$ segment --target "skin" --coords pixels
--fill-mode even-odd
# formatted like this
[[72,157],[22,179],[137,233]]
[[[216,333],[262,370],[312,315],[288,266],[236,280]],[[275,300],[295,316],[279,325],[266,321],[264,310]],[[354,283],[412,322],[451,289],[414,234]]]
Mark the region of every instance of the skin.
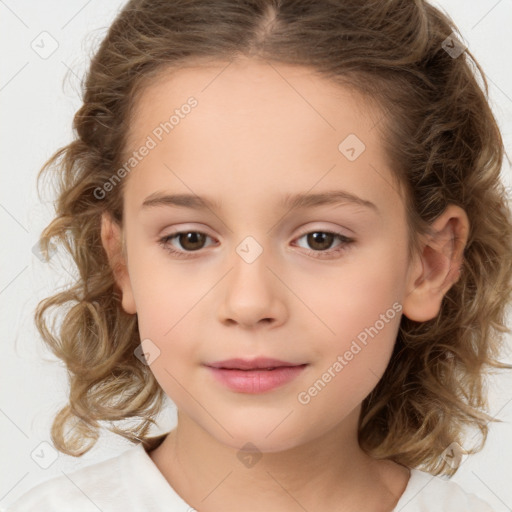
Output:
[[[153,130],[192,94],[199,103],[124,179],[124,224],[122,229],[105,213],[102,220],[102,240],[122,292],[122,307],[127,313],[137,314],[141,339],[149,338],[160,353],[149,366],[159,383],[178,408],[178,425],[149,456],[173,488],[193,507],[202,511],[298,511],[305,510],[391,511],[408,484],[410,470],[389,460],[377,461],[362,451],[357,442],[357,424],[363,399],[372,391],[389,363],[402,314],[418,322],[436,317],[443,297],[457,279],[469,227],[465,212],[453,204],[432,224],[439,236],[422,240],[422,249],[410,262],[407,257],[407,227],[403,200],[395,187],[374,125],[381,114],[355,93],[313,75],[309,69],[240,59],[227,66],[220,62],[168,72],[141,93],[130,126],[129,147],[136,150]],[[296,379],[267,393],[249,394],[234,392],[216,381],[202,364],[234,357],[251,358],[263,355],[308,366]],[[396,301],[403,309],[306,405],[296,399],[325,373],[364,328],[373,325]],[[379,211],[348,203],[291,211],[280,204],[284,195],[302,192],[314,193],[342,189],[374,203]],[[143,199],[156,191],[212,197],[220,203],[220,210],[202,210],[164,206],[141,210]],[[171,255],[157,241],[179,230],[205,233],[208,237],[196,246],[182,237],[167,243],[176,250],[193,254],[188,260]],[[316,246],[304,233],[335,231],[356,240],[339,253],[332,253],[341,243],[336,237]],[[350,134],[356,134],[367,148],[351,163],[337,147]],[[247,236],[253,237],[264,251],[249,265],[235,250]],[[256,446],[262,457],[249,467],[236,456],[248,441]],[[127,258],[120,252],[124,237]]]

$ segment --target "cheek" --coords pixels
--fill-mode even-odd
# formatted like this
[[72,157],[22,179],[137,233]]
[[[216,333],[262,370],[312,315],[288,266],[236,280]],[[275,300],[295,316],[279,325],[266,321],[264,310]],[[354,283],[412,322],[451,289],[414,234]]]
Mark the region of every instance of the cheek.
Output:
[[317,362],[302,391],[302,395],[298,397],[301,404],[311,404],[311,412],[315,411],[319,412],[336,404],[337,413],[333,416],[332,422],[340,420],[346,412],[351,410],[361,403],[375,387],[387,368],[393,351],[399,327],[401,315],[401,304],[397,301],[392,302],[391,295],[383,291],[379,294],[375,293],[370,301],[365,293],[360,296],[353,294],[345,309],[334,309],[329,320],[334,334],[327,334],[316,338],[318,343],[315,347]]
[[[322,280],[315,279],[305,284],[299,293],[305,294],[308,288],[314,292],[309,291],[307,304],[319,319],[314,353],[322,362],[321,372],[328,369],[337,376],[330,381],[338,383],[331,386],[339,391],[354,393],[359,400],[372,390],[387,367],[397,336],[402,310],[400,290],[403,267],[402,255],[389,245],[363,255],[360,253],[338,269],[335,276],[332,272]],[[309,332],[313,335],[311,320],[309,322]]]
[[160,365],[164,365],[170,372],[180,371],[184,361],[192,365],[200,356],[196,349],[200,341],[198,334],[197,325],[200,321],[197,315],[202,297],[208,292],[208,288],[204,285],[194,290],[194,286],[189,286],[182,292],[176,283],[166,287],[161,281],[152,286],[148,283],[139,296],[138,311],[138,325],[141,339],[150,339],[157,347],[161,357],[153,370],[156,371]]
[[191,320],[198,317],[194,315],[194,308],[204,293],[193,293],[190,289],[184,294],[162,290],[162,286],[156,284],[152,289],[149,285],[140,295],[140,307],[138,306],[138,322],[139,332],[143,347],[146,345],[155,354],[150,365],[150,369],[160,386],[178,407],[184,407],[190,400],[189,388],[192,376],[191,369],[196,372],[201,356],[198,350],[198,337]]
[[183,323],[189,321],[190,314],[215,282],[213,279],[197,279],[188,267],[176,261],[171,261],[164,249],[158,246],[156,242],[150,246],[146,240],[147,248],[134,246],[130,256],[130,280],[136,304],[139,329],[141,337],[158,339],[165,343],[172,338],[174,330]]
[[397,307],[392,305],[400,302],[405,260],[402,254],[388,244],[380,243],[365,251],[355,252],[337,267],[317,272],[306,278],[297,278],[294,289],[299,297],[304,297],[309,308],[324,324],[323,329],[325,333],[331,332],[333,339],[346,340],[355,337],[367,327],[372,325],[388,312],[391,319],[395,316]]

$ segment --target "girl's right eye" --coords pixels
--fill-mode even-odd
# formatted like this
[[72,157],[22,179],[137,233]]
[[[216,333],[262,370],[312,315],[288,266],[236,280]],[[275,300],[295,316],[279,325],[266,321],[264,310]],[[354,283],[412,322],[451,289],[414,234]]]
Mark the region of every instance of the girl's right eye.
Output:
[[[196,257],[191,253],[199,251],[204,243],[205,239],[210,237],[204,233],[196,231],[181,231],[163,237],[158,240],[159,244],[169,253],[179,258],[187,258]],[[327,235],[328,245],[331,245],[332,240],[337,239],[341,242],[336,248],[327,251],[323,250],[306,250],[307,255],[318,258],[332,257],[333,254],[337,254],[347,250],[349,245],[355,241],[353,238],[349,238],[342,234],[326,230],[314,230],[302,234],[298,239],[306,237],[307,243],[318,243],[317,235]],[[175,237],[187,251],[176,250],[170,243]],[[325,236],[321,236],[319,244],[323,244],[325,240]]]
[[168,252],[177,257],[181,258],[194,257],[186,252],[185,252],[174,249],[170,244],[170,240],[177,238],[183,247],[183,243],[187,244],[191,244],[192,248],[189,248],[189,251],[194,252],[202,248],[196,246],[201,246],[205,238],[209,236],[201,232],[193,231],[183,231],[168,235],[167,235],[159,239],[159,244]]

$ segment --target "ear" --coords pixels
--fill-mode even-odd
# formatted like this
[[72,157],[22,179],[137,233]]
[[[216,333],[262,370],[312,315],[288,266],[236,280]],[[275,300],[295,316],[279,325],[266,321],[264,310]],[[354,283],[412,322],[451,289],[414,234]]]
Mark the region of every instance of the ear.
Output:
[[406,286],[406,294],[403,300],[403,312],[410,320],[421,322],[435,318],[439,313],[443,297],[460,276],[460,268],[463,262],[463,256],[469,233],[469,222],[466,212],[456,205],[450,204],[443,213],[431,225],[435,232],[434,236],[429,236],[423,244],[421,253],[416,255],[412,264],[409,269]]
[[132,289],[127,267],[127,262],[123,250],[123,245],[121,229],[118,223],[114,221],[108,212],[103,212],[101,220],[101,236],[102,244],[105,250],[117,284],[121,290],[122,294],[122,306],[125,312],[131,314],[136,314],[136,308]]

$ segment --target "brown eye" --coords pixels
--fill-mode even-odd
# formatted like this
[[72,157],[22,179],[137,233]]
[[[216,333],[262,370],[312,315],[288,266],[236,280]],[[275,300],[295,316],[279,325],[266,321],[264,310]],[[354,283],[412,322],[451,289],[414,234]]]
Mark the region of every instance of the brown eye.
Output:
[[[311,231],[304,234],[297,239],[306,239],[309,248],[305,248],[308,255],[319,258],[323,258],[332,257],[337,254],[347,250],[349,245],[353,243],[354,239],[347,237],[340,233],[325,231]],[[181,231],[163,237],[159,240],[159,244],[168,252],[173,256],[180,258],[196,257],[201,255],[201,251],[205,246],[206,239],[211,237],[202,232],[192,231]],[[338,240],[339,244],[333,248],[331,247],[334,240]],[[177,239],[179,247],[172,243],[173,239]],[[193,255],[194,251],[199,254]]]
[[202,233],[196,232],[183,232],[176,235],[178,241],[183,249],[193,251],[201,249],[206,239],[206,235]]
[[[303,233],[297,240],[305,239],[306,243],[308,247],[304,247],[307,255],[317,258],[330,258],[349,249],[348,248],[355,240],[340,233],[325,231],[312,231]],[[339,240],[338,245],[331,249],[334,240]],[[300,247],[303,247],[299,244]]]
[[[159,244],[167,251],[174,256],[183,258],[192,257],[192,253],[196,252],[203,248],[207,238],[212,238],[204,233],[193,231],[182,231],[180,232],[176,232],[159,239]],[[179,246],[178,248],[172,243],[173,239],[177,239]]]
[[310,247],[315,250],[324,250],[329,249],[332,243],[335,238],[334,234],[327,232],[313,232],[308,234],[307,235],[307,241]]

